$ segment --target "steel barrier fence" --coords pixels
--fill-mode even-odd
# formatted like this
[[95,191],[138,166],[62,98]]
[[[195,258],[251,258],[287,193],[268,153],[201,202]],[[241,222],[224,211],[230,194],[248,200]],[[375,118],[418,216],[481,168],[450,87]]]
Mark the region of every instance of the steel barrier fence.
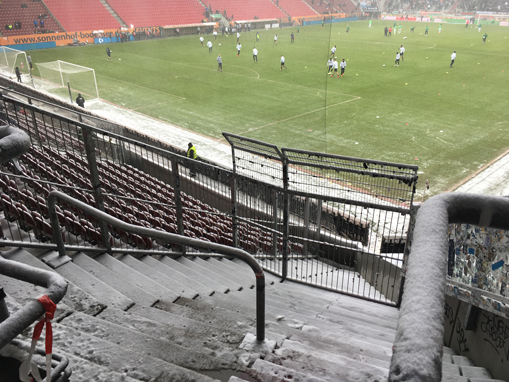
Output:
[[[50,191],[56,189],[128,223],[241,248],[255,256],[265,269],[286,278],[394,305],[399,301],[410,223],[418,167],[279,148],[265,143],[225,134],[232,145],[233,171],[179,155],[161,143],[127,130],[120,135],[117,128],[109,130],[93,127],[70,116],[63,116],[5,95],[0,101],[0,119],[24,130],[30,135],[32,145],[30,151],[21,157],[22,173],[16,173],[12,166],[4,166],[0,174],[0,187],[3,191],[1,206],[9,223],[3,231],[10,245],[39,245],[39,241],[53,240],[45,202]],[[74,248],[138,251],[146,253],[186,253],[186,248],[126,232],[102,223],[78,208],[59,202],[57,212],[66,244]]]

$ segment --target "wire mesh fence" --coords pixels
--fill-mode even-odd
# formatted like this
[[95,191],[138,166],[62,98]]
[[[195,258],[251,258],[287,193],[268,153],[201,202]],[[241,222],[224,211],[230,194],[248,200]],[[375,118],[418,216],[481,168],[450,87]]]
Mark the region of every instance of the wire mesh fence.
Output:
[[[223,133],[232,147],[235,177],[242,178],[241,184],[269,179],[273,196],[260,194],[255,199],[259,205],[251,210],[249,214],[239,209],[237,214],[253,219],[257,214],[267,216],[265,225],[269,226],[271,210],[275,249],[270,255],[266,251],[257,255],[267,268],[291,279],[376,300],[396,303],[400,295],[402,272],[410,222],[410,215],[417,178],[417,167],[413,166],[285,148],[280,150],[272,145],[230,134]],[[251,190],[257,189],[255,185],[247,188]]]

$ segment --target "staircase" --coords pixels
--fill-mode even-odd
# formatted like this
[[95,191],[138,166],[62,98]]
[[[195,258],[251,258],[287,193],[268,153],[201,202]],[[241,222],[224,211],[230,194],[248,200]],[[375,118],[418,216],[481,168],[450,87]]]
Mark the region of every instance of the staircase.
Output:
[[455,1],[451,8],[446,12],[451,13],[455,12],[455,11],[459,4],[459,1]]
[[121,26],[125,28],[129,28],[129,27],[120,17],[113,9],[108,3],[106,0],[100,0],[100,1],[104,6],[116,20],[120,23]]
[[[255,278],[251,269],[239,260],[220,258],[134,256],[102,254],[92,257],[84,253],[69,253],[72,260],[54,270],[70,282],[67,294],[58,307],[54,322],[54,352],[68,355],[73,370],[72,381],[241,381],[277,382],[282,381],[383,381],[387,378],[398,315],[396,308],[366,301],[292,282],[281,283],[279,278],[266,273],[266,340],[262,347],[255,342]],[[486,370],[472,366],[467,359],[453,355],[446,349],[444,353],[444,381],[478,382],[490,377]],[[44,292],[42,288],[0,276],[0,283],[8,295],[7,302],[11,311]],[[52,271],[44,261],[55,253],[31,249],[8,249],[0,253],[4,258]],[[2,349],[2,356],[20,357],[14,349]],[[26,331],[23,336],[29,336],[32,331]]]

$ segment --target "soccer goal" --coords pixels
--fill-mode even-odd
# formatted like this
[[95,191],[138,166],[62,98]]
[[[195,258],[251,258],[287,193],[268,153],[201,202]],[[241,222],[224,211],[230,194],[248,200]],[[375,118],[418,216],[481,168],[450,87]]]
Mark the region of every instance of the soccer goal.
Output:
[[29,69],[27,64],[27,60],[25,51],[21,51],[7,47],[0,46],[0,74],[12,78],[16,78],[15,72],[15,68],[18,67],[21,73],[25,74],[29,73]]
[[68,83],[72,92],[77,94],[72,94],[73,100],[79,92],[87,99],[99,98],[97,83],[94,69],[58,60],[53,62],[36,63],[40,73],[40,77],[43,81],[39,85],[47,91],[63,97],[69,96],[67,91]]

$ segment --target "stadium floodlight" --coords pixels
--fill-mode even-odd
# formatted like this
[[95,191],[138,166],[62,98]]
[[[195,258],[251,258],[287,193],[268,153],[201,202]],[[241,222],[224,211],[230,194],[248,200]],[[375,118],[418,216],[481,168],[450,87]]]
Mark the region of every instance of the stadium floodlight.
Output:
[[37,67],[38,67],[41,79],[48,83],[55,85],[58,88],[67,88],[69,82],[71,90],[77,93],[81,93],[89,99],[99,98],[97,83],[94,69],[59,60],[42,63],[36,63]]
[[28,74],[29,70],[25,51],[18,50],[7,47],[1,46],[0,49],[0,74],[1,74],[10,78],[15,78],[15,68],[18,67],[21,73]]

